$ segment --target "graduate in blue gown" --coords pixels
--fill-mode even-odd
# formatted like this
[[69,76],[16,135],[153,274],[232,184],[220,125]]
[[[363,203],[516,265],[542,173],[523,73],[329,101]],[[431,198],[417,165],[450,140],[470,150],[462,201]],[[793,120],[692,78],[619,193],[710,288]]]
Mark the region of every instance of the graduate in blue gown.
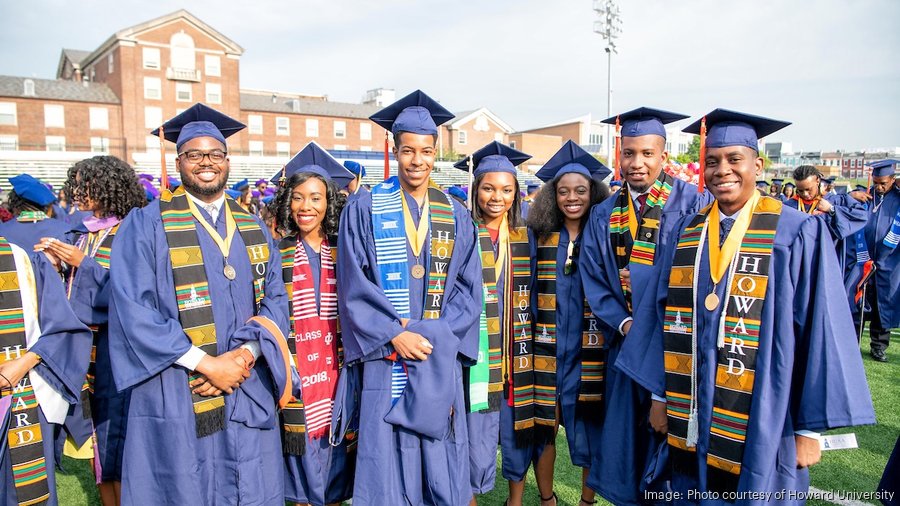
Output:
[[[880,362],[887,361],[885,351],[889,345],[891,329],[900,327],[900,248],[897,247],[900,240],[900,190],[895,183],[899,161],[889,159],[873,163],[873,190],[869,204],[869,218],[864,230],[864,236],[869,258],[874,261],[875,271],[866,288],[866,299],[864,303],[871,309],[866,319],[870,322],[870,354],[873,359]],[[852,276],[857,282],[861,278],[860,274]]]
[[73,227],[62,220],[48,217],[49,208],[56,200],[55,196],[42,182],[27,174],[21,174],[9,179],[12,187],[8,197],[8,205],[14,218],[4,223],[0,223],[0,236],[6,237],[8,241],[17,245],[28,251],[32,251],[33,247],[39,242],[41,237],[52,237],[68,243],[73,244],[77,236],[73,231]]
[[[340,295],[334,289],[335,278],[333,257],[338,245],[336,239],[340,213],[345,201],[338,188],[353,179],[353,175],[316,143],[310,143],[285,165],[285,183],[277,197],[276,208],[279,221],[285,225],[286,237],[278,244],[282,254],[283,281],[292,300],[291,334],[288,339],[299,381],[294,382],[294,398],[302,401],[302,405],[290,404],[285,409],[284,422],[291,423],[289,411],[302,412],[305,425],[302,446],[285,443],[285,499],[290,502],[320,506],[339,503],[351,497],[356,454],[355,439],[331,437],[332,409],[338,386],[338,374],[356,373],[340,367],[339,352],[337,300]],[[329,332],[315,332],[325,327]],[[285,432],[282,437],[294,437]]]
[[8,325],[0,344],[0,404],[0,470],[3,476],[0,491],[0,504],[11,506],[39,501],[43,496],[49,505],[57,505],[55,476],[56,456],[54,436],[64,421],[69,407],[79,398],[91,351],[91,332],[73,313],[67,302],[64,287],[56,270],[42,253],[29,253],[0,237],[0,270],[13,275],[17,281],[18,290],[5,290],[0,298],[4,312],[21,310],[24,323]]
[[[358,453],[353,502],[361,506],[388,504],[466,505],[470,500],[468,445],[461,367],[478,359],[478,319],[482,302],[479,263],[475,250],[475,231],[468,211],[429,183],[436,150],[437,125],[451,119],[453,115],[418,90],[376,114],[371,119],[394,132],[394,148],[399,174],[347,203],[340,220],[338,270],[339,309],[346,362],[363,366]],[[430,210],[429,217],[421,214],[426,201]],[[426,300],[426,280],[433,280]]]
[[[598,321],[590,315],[579,271],[579,257],[583,247],[584,231],[592,209],[610,195],[608,187],[600,181],[609,175],[610,170],[570,140],[535,174],[544,184],[536,198],[528,218],[528,225],[532,235],[532,310],[535,315],[535,382],[539,388],[545,384],[539,377],[542,369],[538,366],[542,346],[549,343],[554,348],[555,370],[551,373],[554,392],[549,408],[555,423],[564,426],[572,464],[582,468],[582,486],[580,503],[589,505],[595,502],[593,489],[585,485],[596,448],[592,447],[591,434],[599,431],[604,388],[602,378],[606,353],[604,349]],[[553,433],[549,441],[538,437],[536,443],[539,457],[534,467],[542,505],[554,505],[559,502],[553,490],[553,467],[556,456]]]
[[[617,504],[638,504],[642,502],[641,490],[648,486],[642,481],[649,459],[663,438],[654,435],[647,422],[649,398],[636,384],[613,367],[632,319],[643,316],[631,311],[646,292],[652,267],[659,263],[659,251],[675,238],[674,226],[681,218],[694,214],[712,199],[708,192],[699,192],[697,187],[665,173],[663,169],[667,161],[665,124],[684,119],[685,115],[647,108],[641,108],[604,120],[611,123],[621,122],[621,189],[593,209],[585,231],[580,261],[581,275],[592,311],[598,317],[608,351],[603,427],[588,434],[599,450],[594,455],[587,484],[608,500]],[[641,241],[633,256],[635,240]]]
[[[475,495],[485,494],[494,488],[498,444],[502,454],[502,475],[509,483],[509,505],[521,505],[527,470],[540,452],[535,453],[534,436],[533,403],[513,405],[513,392],[522,387],[522,375],[515,367],[518,343],[531,339],[531,315],[530,300],[524,293],[521,298],[529,303],[523,306],[513,301],[520,283],[527,291],[531,283],[531,270],[514,272],[513,266],[517,259],[528,261],[531,254],[529,235],[520,214],[520,201],[516,167],[532,157],[495,141],[483,147],[454,165],[457,169],[471,171],[473,180],[472,217],[477,227],[485,298],[482,330],[480,334],[478,362],[465,370],[470,472],[472,491]],[[526,327],[524,335],[515,335],[516,323]],[[466,194],[462,193],[462,203],[467,201]],[[524,316],[525,322],[519,321],[518,315]]]
[[829,280],[838,265],[825,221],[811,218],[755,191],[753,181],[764,165],[757,151],[758,137],[783,128],[787,123],[719,109],[684,130],[696,134],[703,120],[710,126],[702,175],[717,200],[694,217],[686,217],[676,226],[681,240],[669,242],[662,254],[657,293],[644,295],[638,310],[657,317],[636,320],[615,366],[665,402],[653,401],[650,424],[668,434],[673,490],[680,495],[675,504],[804,504],[796,495],[778,498],[771,494],[806,492],[809,487],[808,467],[820,459],[820,443],[811,432],[874,422],[874,413],[856,343],[852,339],[851,320],[840,285]]
[[361,193],[365,193],[369,191],[362,184],[362,180],[366,175],[366,171],[365,166],[357,162],[350,160],[343,161],[343,166],[355,176],[347,182],[346,186],[341,189],[342,193],[348,194],[348,197],[357,195]]
[[109,357],[108,309],[109,305],[109,271],[110,249],[120,222],[132,209],[143,207],[146,202],[144,189],[139,182],[132,167],[117,158],[109,156],[97,156],[78,162],[69,169],[66,190],[81,208],[92,213],[83,223],[86,232],[74,246],[52,238],[42,238],[41,247],[57,266],[62,263],[71,266],[66,279],[67,293],[71,307],[80,320],[93,329],[95,352],[79,401],[70,412],[66,422],[66,430],[77,449],[95,434],[95,446],[90,453],[100,491],[101,501],[105,504],[117,504],[119,500],[119,486],[126,427],[128,392],[118,392],[114,384]]
[[[177,145],[176,166],[184,184],[142,209],[133,211],[121,224],[112,249],[109,336],[121,336],[110,342],[110,360],[117,389],[131,389],[122,473],[122,504],[181,504],[204,505],[247,504],[283,505],[284,498],[283,464],[278,409],[289,400],[292,389],[285,333],[287,326],[287,300],[281,275],[280,254],[263,226],[223,194],[229,168],[224,137],[245,128],[240,123],[199,103],[164,124],[164,136]],[[166,208],[165,222],[160,208]]]

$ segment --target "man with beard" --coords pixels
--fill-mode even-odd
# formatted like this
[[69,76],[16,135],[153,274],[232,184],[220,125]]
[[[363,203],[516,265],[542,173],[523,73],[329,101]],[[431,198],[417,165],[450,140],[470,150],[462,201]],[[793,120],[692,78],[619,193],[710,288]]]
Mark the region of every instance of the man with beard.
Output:
[[667,161],[665,124],[684,119],[685,115],[647,108],[638,108],[603,121],[621,125],[621,173],[625,183],[622,189],[594,208],[584,232],[580,264],[586,297],[593,312],[600,320],[608,349],[605,397],[605,419],[599,432],[588,436],[598,440],[599,452],[594,452],[587,485],[615,504],[638,504],[639,491],[648,455],[657,445],[651,443],[655,436],[646,423],[650,399],[629,379],[612,368],[623,342],[632,324],[632,310],[644,294],[647,277],[658,260],[656,251],[672,239],[672,226],[683,216],[694,214],[710,200],[708,193],[700,193],[696,187],[666,173],[663,169]]
[[110,342],[110,360],[118,390],[132,387],[123,462],[122,504],[284,504],[282,449],[277,409],[290,399],[292,382],[284,333],[287,326],[287,298],[281,275],[279,251],[260,222],[223,194],[230,170],[225,137],[243,129],[244,125],[199,103],[162,125],[164,138],[177,144],[176,166],[183,183],[175,192],[165,191],[158,201],[131,212],[121,225],[112,250],[111,275],[110,334],[123,337]]

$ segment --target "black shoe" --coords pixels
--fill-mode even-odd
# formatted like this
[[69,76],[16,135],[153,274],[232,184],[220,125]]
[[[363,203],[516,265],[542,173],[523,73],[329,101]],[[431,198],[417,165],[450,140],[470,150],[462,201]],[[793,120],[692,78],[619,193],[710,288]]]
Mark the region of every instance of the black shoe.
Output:
[[872,349],[870,352],[872,359],[878,362],[887,362],[887,358],[886,358],[884,350],[878,349]]

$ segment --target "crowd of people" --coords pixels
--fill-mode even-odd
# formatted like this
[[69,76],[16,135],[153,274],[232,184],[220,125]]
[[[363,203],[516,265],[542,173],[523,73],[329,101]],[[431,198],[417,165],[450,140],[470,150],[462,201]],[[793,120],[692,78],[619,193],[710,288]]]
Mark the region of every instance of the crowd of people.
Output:
[[[764,171],[757,141],[789,123],[717,108],[684,129],[701,136],[701,158],[694,184],[666,170],[665,125],[688,116],[644,107],[605,120],[618,128],[617,164],[612,170],[570,140],[536,174],[542,186],[519,188],[517,167],[532,157],[496,141],[453,165],[472,176],[470,188],[442,188],[431,182],[439,126],[454,116],[419,90],[374,114],[371,120],[391,132],[398,174],[368,189],[360,184],[366,169],[353,161],[342,164],[311,142],[270,179],[225,186],[229,177],[228,138],[245,125],[199,103],[152,132],[175,144],[177,177],[160,185],[113,156],[96,156],[74,164],[59,196],[29,174],[10,179],[7,221],[0,226],[0,390],[2,502],[8,505],[57,504],[55,470],[63,454],[91,461],[102,504],[258,505],[307,504],[469,505],[495,487],[498,456],[510,506],[523,504],[526,474],[533,467],[541,506],[560,503],[553,487],[557,432],[563,426],[572,465],[582,468],[581,506],[603,498],[615,504],[760,504],[780,490],[800,493],[778,502],[803,504],[811,466],[819,462],[822,431],[876,422],[858,343],[867,319],[872,360],[884,362],[891,329],[900,325],[900,192],[893,159],[873,165],[871,186],[836,195],[812,165],[796,168],[790,188],[776,180],[767,192],[756,186]],[[888,469],[883,487],[897,487]]]

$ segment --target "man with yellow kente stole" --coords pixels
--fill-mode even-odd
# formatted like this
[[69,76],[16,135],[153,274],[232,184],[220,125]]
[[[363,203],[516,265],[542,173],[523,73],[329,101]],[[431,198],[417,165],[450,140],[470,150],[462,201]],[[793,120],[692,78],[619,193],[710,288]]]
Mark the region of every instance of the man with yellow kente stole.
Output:
[[817,431],[874,422],[874,414],[842,284],[830,281],[839,264],[825,223],[755,191],[755,181],[764,166],[758,152],[758,139],[790,124],[718,108],[684,130],[701,135],[702,175],[716,201],[677,225],[680,238],[663,249],[656,293],[645,296],[636,312],[657,316],[636,321],[615,366],[666,403],[667,421],[661,430],[667,433],[673,490],[680,493],[687,503],[716,504],[800,504],[809,486],[809,467],[821,458]]
[[466,208],[431,183],[439,125],[454,116],[418,90],[370,117],[393,135],[398,174],[349,201],[341,216],[337,268],[340,319],[346,363],[363,368],[359,415],[359,444],[353,498],[354,505],[410,504],[462,506],[470,501],[468,445],[461,365],[477,361],[482,293],[481,268],[476,251],[476,230]]
[[632,307],[647,291],[646,279],[659,258],[657,251],[677,238],[674,226],[684,216],[693,215],[712,199],[708,194],[662,170],[668,160],[665,125],[688,117],[677,113],[643,107],[603,120],[617,125],[621,139],[617,160],[622,188],[593,209],[585,229],[580,260],[580,270],[586,296],[592,311],[600,322],[608,351],[603,419],[610,419],[587,436],[602,450],[589,455],[592,461],[586,484],[614,504],[631,505],[640,503],[646,463],[653,447],[659,446],[647,424],[650,401],[632,381],[612,368],[632,321]]
[[127,215],[116,236],[111,264],[110,334],[123,336],[110,342],[110,360],[118,389],[132,388],[122,470],[122,504],[284,504],[283,464],[278,412],[291,398],[290,357],[284,337],[287,327],[287,298],[281,274],[280,253],[262,223],[223,194],[230,169],[225,138],[242,129],[244,125],[199,103],[162,125],[160,135],[177,145],[175,163],[183,183],[176,191],[164,191],[160,199]]

